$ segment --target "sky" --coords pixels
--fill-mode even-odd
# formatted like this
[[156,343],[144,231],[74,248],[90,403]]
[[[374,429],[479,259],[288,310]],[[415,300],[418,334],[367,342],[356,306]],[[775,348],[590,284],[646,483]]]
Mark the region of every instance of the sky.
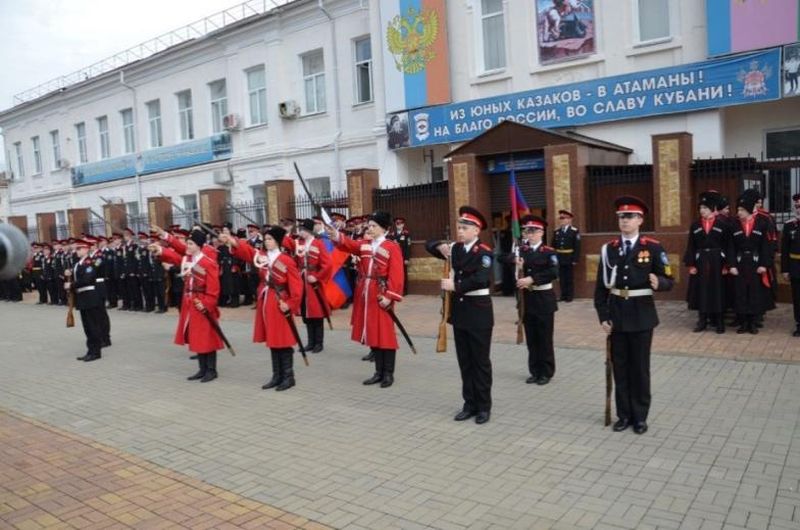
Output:
[[[4,110],[12,106],[13,96],[56,77],[67,74],[164,33],[238,4],[244,0],[0,0],[0,109]],[[5,168],[5,149],[0,149],[0,172]]]

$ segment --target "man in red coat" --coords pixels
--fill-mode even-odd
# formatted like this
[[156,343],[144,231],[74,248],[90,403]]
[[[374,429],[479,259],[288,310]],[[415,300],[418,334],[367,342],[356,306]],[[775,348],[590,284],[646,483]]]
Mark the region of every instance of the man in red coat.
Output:
[[326,229],[331,240],[337,247],[358,257],[358,277],[354,293],[352,320],[352,340],[368,346],[373,350],[376,370],[372,377],[364,381],[365,386],[380,383],[381,389],[393,385],[396,354],[398,345],[393,321],[388,311],[393,311],[393,305],[402,300],[403,284],[403,258],[401,249],[395,242],[387,239],[386,234],[392,223],[391,215],[387,212],[378,211],[369,216],[366,226],[366,239],[353,240],[330,226]]
[[162,262],[169,263],[180,267],[180,274],[184,284],[180,315],[174,341],[177,345],[187,345],[190,351],[197,354],[199,371],[187,380],[213,381],[218,376],[216,367],[217,351],[223,347],[222,340],[209,321],[210,318],[218,321],[220,315],[217,305],[220,288],[219,272],[216,249],[205,243],[206,235],[199,230],[194,230],[184,242],[154,225],[153,229],[170,247],[165,248],[155,244],[149,246],[149,250],[161,258]]
[[274,388],[278,391],[283,391],[295,386],[295,378],[293,368],[293,348],[297,343],[289,323],[292,315],[298,313],[302,296],[302,282],[294,260],[287,254],[281,251],[280,246],[286,235],[285,230],[279,226],[274,226],[264,232],[263,243],[264,249],[257,249],[232,236],[224,234],[219,237],[224,244],[231,243],[233,256],[252,263],[259,272],[261,280],[258,287],[253,337],[253,342],[264,343],[270,349],[273,374],[271,379],[262,386],[264,390]]
[[311,219],[303,219],[299,225],[300,237],[296,241],[294,257],[304,282],[303,296],[301,308],[301,313],[306,324],[308,335],[308,344],[305,349],[314,353],[319,353],[323,351],[324,332],[324,318],[330,316],[330,308],[325,298],[324,291],[324,285],[330,280],[332,269],[332,263],[331,258],[324,244],[315,234],[315,222]]

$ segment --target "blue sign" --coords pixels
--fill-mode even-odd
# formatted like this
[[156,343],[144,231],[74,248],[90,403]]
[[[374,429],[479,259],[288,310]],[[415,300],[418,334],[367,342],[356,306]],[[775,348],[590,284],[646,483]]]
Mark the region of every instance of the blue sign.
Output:
[[521,153],[512,155],[501,155],[487,159],[486,169],[489,174],[501,174],[509,172],[513,169],[516,171],[529,171],[544,170],[545,166],[544,157],[542,153]]
[[622,75],[469,101],[419,109],[407,112],[410,131],[409,147],[466,141],[506,120],[543,128],[559,128],[674,113],[775,100],[780,98],[780,48],[757,53]]
[[[141,168],[139,174],[144,175],[158,172],[188,167],[230,158],[232,154],[232,147],[230,133],[221,133],[210,137],[186,142],[172,146],[153,149],[141,153]],[[136,175],[136,155],[126,155],[121,157],[81,165],[73,168],[71,173],[73,186],[80,186],[132,177]]]

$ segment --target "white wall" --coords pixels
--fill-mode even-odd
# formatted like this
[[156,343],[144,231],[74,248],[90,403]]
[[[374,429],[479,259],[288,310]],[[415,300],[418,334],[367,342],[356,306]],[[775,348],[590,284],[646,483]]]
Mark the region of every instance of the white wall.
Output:
[[724,155],[729,156],[750,154],[758,158],[762,151],[766,151],[765,140],[765,133],[772,130],[792,128],[800,129],[800,97],[793,97],[772,102],[726,108],[724,112]]

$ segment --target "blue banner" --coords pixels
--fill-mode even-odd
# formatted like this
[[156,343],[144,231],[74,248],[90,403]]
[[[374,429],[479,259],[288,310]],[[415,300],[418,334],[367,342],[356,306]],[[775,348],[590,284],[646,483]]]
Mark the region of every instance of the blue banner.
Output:
[[500,155],[490,158],[486,162],[486,169],[489,174],[500,174],[510,172],[512,169],[516,171],[529,171],[544,170],[545,166],[544,157],[542,153],[518,153],[513,155]]
[[[221,133],[210,137],[181,143],[173,146],[152,149],[141,153],[141,162],[140,175],[145,175],[153,173],[197,165],[230,158],[233,154],[230,133]],[[71,172],[73,186],[82,186],[132,177],[136,175],[136,155],[131,154],[119,157],[81,165],[73,168]]]
[[410,137],[401,147],[418,146],[467,141],[505,120],[543,128],[560,128],[627,119],[775,100],[780,98],[780,49],[771,49],[763,52],[616,76],[452,104],[428,107],[400,114],[400,120],[410,123]]

